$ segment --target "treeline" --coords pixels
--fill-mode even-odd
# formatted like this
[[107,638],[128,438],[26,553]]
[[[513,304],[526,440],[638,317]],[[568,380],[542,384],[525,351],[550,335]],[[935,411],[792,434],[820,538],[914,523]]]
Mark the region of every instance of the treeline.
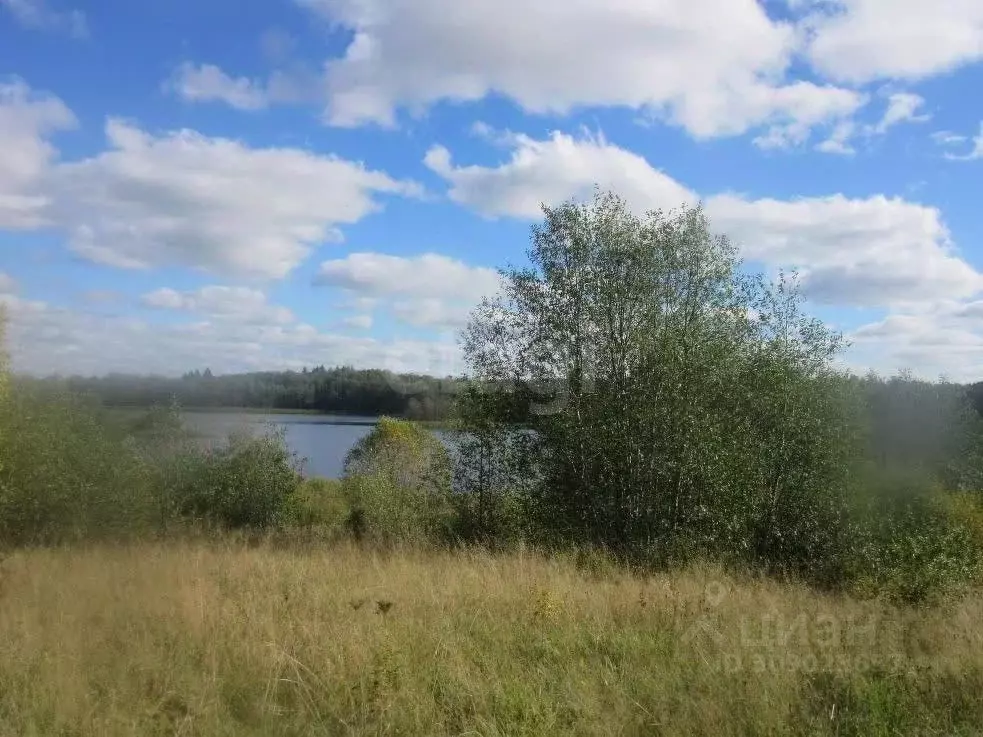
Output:
[[[101,377],[83,377],[27,379],[21,381],[48,387],[61,386],[74,393],[93,396],[107,406],[149,408],[173,403],[186,408],[232,408],[319,412],[371,416],[393,416],[422,421],[446,421],[452,418],[455,402],[467,384],[461,377],[437,377],[413,374],[398,374],[383,370],[320,366],[300,371],[272,371],[214,376],[209,369],[189,372],[178,378],[157,376],[114,374]],[[959,402],[966,400],[983,417],[983,382],[970,385],[924,383],[934,393]],[[879,385],[876,376],[853,380],[862,382],[874,404],[884,404],[886,412],[876,421],[883,424],[882,443],[892,434],[893,416],[903,408],[886,404],[883,396],[887,390]],[[900,447],[889,444],[874,451],[884,461]],[[879,381],[896,387],[914,385],[907,377]]]
[[214,376],[210,370],[189,372],[179,378],[114,374],[103,377],[76,377],[46,381],[63,383],[73,392],[93,395],[110,407],[148,407],[175,402],[183,407],[206,408],[249,408],[275,410],[297,410],[374,416],[391,415],[417,420],[434,421],[446,419],[461,384],[459,379],[395,373],[382,370],[360,370],[349,367],[327,368],[320,366],[300,371],[261,372]]

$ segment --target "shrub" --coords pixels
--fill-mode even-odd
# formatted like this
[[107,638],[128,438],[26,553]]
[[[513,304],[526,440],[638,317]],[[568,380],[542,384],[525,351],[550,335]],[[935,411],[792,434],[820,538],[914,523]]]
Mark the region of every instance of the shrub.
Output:
[[913,604],[934,601],[964,588],[979,576],[982,549],[973,526],[979,522],[978,511],[968,499],[950,497],[923,480],[907,477],[896,479],[892,485],[890,478],[872,483],[872,488],[866,491],[867,498],[855,513],[853,559],[848,574],[855,589],[863,593],[883,594],[902,603]]
[[159,501],[155,491],[155,474],[151,466],[98,406],[85,399],[59,390],[43,390],[17,383],[0,410],[0,540],[10,544],[49,544],[82,539],[119,537],[150,532],[159,520]]
[[413,542],[436,541],[447,537],[451,528],[451,467],[448,451],[435,435],[412,422],[383,417],[368,435],[358,442],[346,457],[344,489],[350,505],[348,525],[353,535],[391,542]]
[[316,529],[332,535],[342,531],[350,512],[342,481],[334,479],[312,478],[305,479],[287,499],[284,510],[283,522],[286,526],[308,529]]
[[246,434],[232,434],[225,445],[200,451],[186,475],[186,485],[178,491],[178,509],[185,516],[229,529],[244,528],[267,528],[283,521],[292,495],[297,491],[301,481],[297,461],[286,446],[282,431],[273,431],[257,438]]
[[486,489],[480,494],[471,489],[456,489],[451,498],[454,511],[454,535],[458,540],[475,542],[498,547],[511,545],[528,540],[532,537],[532,516],[528,508],[526,495],[513,489]]
[[943,495],[942,504],[949,518],[965,528],[972,539],[974,544],[978,549],[983,550],[983,496],[978,492],[969,492],[963,491]]

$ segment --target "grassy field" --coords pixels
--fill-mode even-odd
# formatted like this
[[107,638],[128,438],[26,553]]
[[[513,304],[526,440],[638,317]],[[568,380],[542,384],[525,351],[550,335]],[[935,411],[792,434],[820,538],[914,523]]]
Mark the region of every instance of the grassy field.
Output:
[[390,735],[777,735],[781,734],[928,735],[980,734],[983,729],[983,595],[973,595],[941,609],[901,610],[880,602],[822,595],[799,585],[731,577],[709,567],[639,579],[601,565],[588,568],[531,554],[443,553],[375,553],[348,547],[298,549],[188,542],[13,552],[0,564],[0,732],[4,735]]

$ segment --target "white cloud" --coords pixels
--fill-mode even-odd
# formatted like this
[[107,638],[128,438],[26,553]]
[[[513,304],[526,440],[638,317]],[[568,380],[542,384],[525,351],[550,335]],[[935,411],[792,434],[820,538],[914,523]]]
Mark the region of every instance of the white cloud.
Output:
[[[983,277],[955,253],[939,210],[883,195],[854,200],[840,195],[787,201],[771,199],[750,200],[739,195],[719,194],[706,197],[705,208],[715,228],[733,237],[745,257],[771,266],[798,267],[810,296],[819,301],[865,305],[922,301],[943,297],[966,297],[983,289]],[[636,211],[677,207],[683,199],[696,200],[696,195],[634,154],[594,138],[575,139],[558,133],[543,142],[517,136],[511,160],[497,167],[452,167],[447,149],[435,148],[428,155],[428,165],[449,181],[451,198],[483,214],[538,219],[540,202],[555,203],[587,194],[595,181],[624,195]]]
[[168,288],[162,288],[146,294],[141,299],[144,305],[154,308],[195,312],[214,319],[233,320],[249,324],[289,324],[297,321],[291,311],[286,308],[270,304],[262,291],[247,287],[207,286],[192,292],[181,292]]
[[950,146],[964,143],[969,139],[964,135],[958,134],[948,131],[938,131],[931,134],[931,139],[939,145]]
[[790,112],[781,117],[781,122],[769,126],[764,134],[755,138],[753,143],[763,149],[798,147],[808,140],[814,127],[827,123],[842,125],[868,101],[866,96],[853,91],[830,87],[818,87],[810,83],[796,82],[776,92],[785,102]]
[[513,136],[514,149],[508,162],[493,168],[477,166],[454,166],[449,151],[441,146],[432,147],[425,157],[426,165],[450,183],[450,198],[489,217],[503,216],[535,218],[541,216],[541,202],[554,203],[568,199],[589,196],[596,184],[616,190],[639,210],[657,206],[676,207],[695,199],[694,194],[667,175],[653,168],[643,157],[609,143],[600,135],[588,135],[578,138],[555,131],[547,140],[536,140],[524,135]]
[[818,4],[803,24],[807,37],[807,54],[813,66],[823,74],[843,82],[860,83],[889,78],[917,80],[948,71],[983,58],[983,4],[977,0],[937,0],[933,3],[922,0],[831,0]]
[[94,261],[124,268],[182,265],[221,274],[274,278],[284,277],[320,243],[339,239],[338,225],[354,223],[381,207],[374,195],[384,193],[414,196],[421,192],[417,184],[397,180],[353,162],[290,148],[255,149],[235,140],[207,137],[188,129],[155,136],[121,120],[110,120],[105,128],[111,149],[92,158],[58,166],[52,177],[51,218],[70,232],[70,247],[78,254]]
[[73,127],[76,123],[75,117],[62,101],[52,96],[32,92],[24,82],[16,78],[5,82],[0,81],[0,140],[3,146],[3,153],[0,157],[0,228],[34,228],[42,223],[43,211],[49,202],[43,181],[57,153],[47,138],[51,133]]
[[380,297],[407,296],[479,301],[484,296],[494,294],[498,289],[499,279],[497,271],[491,268],[470,266],[461,261],[434,253],[427,253],[411,257],[402,257],[370,252],[350,254],[344,258],[322,262],[315,280],[315,284],[348,289],[361,295]]
[[245,111],[258,111],[278,103],[316,102],[323,98],[322,84],[318,76],[301,66],[275,70],[265,80],[245,77],[233,77],[214,64],[196,64],[187,61],[177,68],[171,78],[164,85],[165,90],[172,91],[187,102],[222,102],[234,108]]
[[719,195],[707,200],[707,211],[715,227],[733,238],[746,258],[778,266],[799,268],[805,290],[815,300],[835,304],[878,305],[923,301],[946,297],[966,297],[983,290],[983,276],[955,253],[939,210],[898,199],[879,196],[854,200],[841,195],[785,201],[770,199],[751,201],[735,196]]
[[435,298],[424,298],[420,299],[399,301],[392,304],[391,311],[396,319],[413,326],[448,331],[458,331],[465,326],[476,303],[452,302]]
[[899,92],[890,94],[888,98],[888,106],[880,122],[873,127],[873,133],[882,134],[895,125],[905,122],[925,122],[932,117],[928,114],[918,114],[918,110],[924,106],[925,102],[924,98],[914,93]]
[[463,369],[459,349],[454,341],[386,340],[321,331],[308,324],[256,324],[248,320],[210,319],[172,324],[67,309],[6,295],[0,298],[10,313],[8,340],[14,370],[40,375],[61,374],[104,374],[110,372],[179,375],[194,367],[209,367],[216,373],[302,368],[320,364],[419,372],[437,375],[459,374]]
[[983,362],[983,301],[965,302],[944,301],[933,305],[928,309],[891,314],[878,321],[860,327],[848,335],[852,345],[847,355],[854,365],[873,368],[884,374],[891,374],[907,368],[917,375],[927,379],[935,379],[942,375],[954,381],[974,382],[983,379],[980,368]]
[[182,98],[189,101],[221,101],[239,110],[257,110],[267,107],[269,100],[262,83],[243,77],[233,78],[216,66],[209,64],[195,65],[185,61],[176,71],[173,79],[168,85]]
[[884,135],[893,127],[902,123],[920,123],[931,119],[931,114],[919,113],[925,103],[925,99],[915,93],[882,91],[882,95],[887,98],[887,105],[883,114],[878,122],[861,126],[851,119],[842,120],[834,126],[828,138],[817,145],[816,150],[821,152],[842,155],[852,155],[856,153],[856,148],[851,141],[858,134],[868,138]]
[[443,0],[297,0],[354,34],[344,56],[326,61],[327,120],[334,125],[350,126],[370,122],[392,125],[399,107],[418,113],[437,101],[475,102],[492,93],[502,93],[532,113],[565,113],[584,106],[622,106],[643,110],[681,126],[697,137],[736,135],[762,124],[785,126],[787,138],[802,138],[811,126],[852,113],[864,100],[853,91],[799,81],[787,85],[785,76],[799,38],[791,24],[772,21],[757,0],[616,0],[606,3],[584,0],[527,4],[521,0],[474,0],[450,5]]
[[398,321],[415,327],[446,331],[458,331],[465,325],[471,311],[482,298],[494,296],[500,288],[499,274],[494,269],[468,265],[461,261],[432,253],[411,257],[401,257],[377,253],[354,253],[345,258],[322,263],[315,284],[345,289],[358,295],[358,300],[369,300],[372,308],[381,308]]
[[347,317],[342,321],[345,326],[361,330],[368,330],[372,328],[374,321],[372,316],[368,314],[361,314]]
[[[946,152],[945,157],[950,160],[959,161],[970,161],[983,159],[983,122],[980,123],[980,133],[972,139],[972,149],[964,154],[957,154],[950,152]],[[956,144],[967,141],[967,137],[957,137],[955,136],[942,142],[950,144]]]
[[851,156],[856,153],[856,149],[849,143],[850,138],[855,134],[856,126],[852,121],[844,121],[837,125],[833,130],[828,138],[817,145],[816,150],[826,153]]
[[33,29],[67,33],[74,38],[83,38],[88,36],[88,27],[85,15],[79,10],[68,10],[62,11],[51,9],[44,0],[0,0],[0,8],[6,9],[22,26]]

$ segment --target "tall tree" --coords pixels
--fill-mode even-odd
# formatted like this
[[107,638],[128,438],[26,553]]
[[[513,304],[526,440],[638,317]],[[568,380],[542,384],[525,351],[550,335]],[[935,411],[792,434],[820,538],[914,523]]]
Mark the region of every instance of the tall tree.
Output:
[[511,464],[511,486],[527,486],[529,504],[549,534],[589,540],[624,550],[673,551],[706,548],[770,560],[797,557],[802,563],[821,554],[831,519],[841,511],[848,424],[832,385],[831,362],[841,339],[802,314],[794,279],[772,287],[742,272],[734,248],[725,237],[714,234],[701,207],[634,215],[616,194],[599,192],[591,203],[544,207],[544,222],[533,230],[528,267],[504,270],[502,294],[481,303],[464,334],[463,345],[473,383],[469,401],[461,406],[466,425],[483,440],[475,449]]

